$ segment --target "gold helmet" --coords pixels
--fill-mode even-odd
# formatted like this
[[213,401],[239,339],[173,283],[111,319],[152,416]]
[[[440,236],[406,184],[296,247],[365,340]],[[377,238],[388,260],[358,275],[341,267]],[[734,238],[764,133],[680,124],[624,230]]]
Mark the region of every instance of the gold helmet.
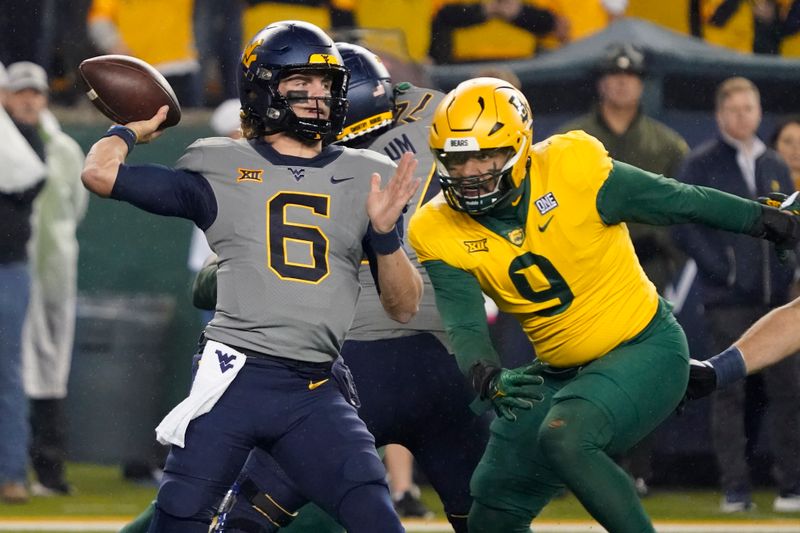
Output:
[[[442,100],[435,111],[430,129],[429,144],[435,158],[443,195],[451,208],[474,215],[484,214],[505,200],[515,201],[520,195],[529,164],[529,151],[533,139],[532,113],[525,96],[517,89],[503,80],[485,77],[472,79],[461,83]],[[480,175],[451,177],[452,168],[476,156],[496,154],[506,152],[507,158],[501,168]]]

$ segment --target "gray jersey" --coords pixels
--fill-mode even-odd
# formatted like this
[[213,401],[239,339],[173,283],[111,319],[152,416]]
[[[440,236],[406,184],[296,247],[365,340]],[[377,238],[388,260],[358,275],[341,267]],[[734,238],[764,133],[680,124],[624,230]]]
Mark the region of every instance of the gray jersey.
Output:
[[[380,136],[370,145],[370,149],[385,155],[397,162],[405,151],[412,151],[418,161],[417,174],[423,181],[404,216],[405,228],[416,209],[439,192],[439,184],[434,173],[434,161],[428,145],[428,130],[435,108],[444,95],[437,91],[400,84],[396,90],[397,117],[395,127]],[[426,332],[434,333],[445,345],[449,346],[435,303],[433,289],[424,269],[416,259],[416,252],[406,243],[404,249],[421,274],[425,285],[423,298],[420,304],[419,311],[409,323],[401,324],[389,318],[382,307],[368,265],[362,265],[359,276],[361,283],[364,288],[359,299],[353,326],[347,335],[348,340],[366,341],[401,337]]]
[[217,218],[206,233],[209,244],[219,258],[216,314],[205,331],[208,338],[238,347],[276,356],[312,362],[328,362],[337,356],[345,335],[351,325],[360,289],[358,272],[364,253],[361,243],[370,222],[365,208],[372,172],[380,173],[384,182],[394,174],[394,165],[388,158],[371,151],[331,147],[312,160],[280,156],[265,144],[221,138],[201,139],[191,145],[178,163],[178,167],[202,174],[211,183],[218,206]]

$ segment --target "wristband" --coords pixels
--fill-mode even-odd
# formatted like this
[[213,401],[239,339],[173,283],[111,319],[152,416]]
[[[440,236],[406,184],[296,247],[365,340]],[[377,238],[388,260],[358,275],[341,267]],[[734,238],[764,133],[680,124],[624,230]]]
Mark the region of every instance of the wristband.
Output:
[[116,136],[122,139],[126,143],[129,155],[132,152],[134,147],[137,142],[138,138],[137,134],[131,129],[125,126],[119,125],[114,125],[102,136],[105,137]]
[[743,356],[739,349],[734,345],[724,351],[710,358],[707,362],[711,364],[717,376],[717,389],[723,388],[746,377],[747,373],[746,367]]
[[377,232],[370,223],[368,230],[369,241],[373,251],[377,254],[382,255],[389,255],[398,250],[401,246],[401,241],[396,227],[387,233],[383,234]]
[[491,399],[490,396],[492,382],[496,376],[500,374],[502,368],[481,360],[471,366],[468,373],[468,377],[473,389],[478,395],[481,400]]

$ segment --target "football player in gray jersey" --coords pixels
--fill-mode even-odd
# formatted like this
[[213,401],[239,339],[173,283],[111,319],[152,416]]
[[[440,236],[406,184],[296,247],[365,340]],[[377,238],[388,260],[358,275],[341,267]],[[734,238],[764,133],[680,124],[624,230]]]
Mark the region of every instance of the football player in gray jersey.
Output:
[[[371,435],[355,410],[358,402],[349,372],[338,354],[352,320],[360,290],[358,271],[366,255],[380,293],[382,311],[398,322],[408,322],[417,311],[422,292],[422,278],[402,248],[403,210],[419,188],[412,154],[404,154],[397,165],[373,152],[323,145],[323,139],[341,129],[346,110],[347,70],[331,39],[316,26],[295,20],[267,25],[247,46],[241,60],[240,94],[244,140],[206,139],[192,144],[175,168],[152,165],[125,166],[124,160],[135,144],[155,139],[166,116],[166,105],[151,119],[114,127],[90,149],[82,176],[85,186],[100,196],[123,200],[156,214],[188,218],[205,231],[212,249],[219,257],[218,291],[215,317],[205,331],[205,343],[190,394],[156,428],[159,441],[172,444],[159,490],[151,532],[207,532],[219,502],[236,478],[252,448],[263,447],[304,494],[352,532],[399,532],[403,529],[389,499],[384,470]],[[383,188],[380,175],[394,175]]]
[[[466,519],[471,503],[469,481],[488,440],[489,416],[477,416],[468,407],[474,395],[460,372],[446,342],[444,329],[435,306],[432,290],[425,291],[418,314],[409,322],[402,324],[389,320],[381,310],[378,294],[367,265],[362,263],[359,278],[364,288],[359,297],[355,318],[342,350],[343,357],[352,371],[362,404],[358,413],[375,436],[377,446],[397,442],[412,451],[422,470],[441,498],[448,519],[456,532],[467,532]],[[351,76],[348,91],[349,109],[338,143],[377,151],[398,160],[405,151],[415,152],[424,176],[423,184],[412,199],[405,215],[406,223],[416,209],[440,191],[433,170],[433,158],[427,147],[428,127],[433,110],[443,95],[437,91],[415,87],[405,82],[392,87],[389,74],[378,57],[363,47],[345,43],[336,43]],[[266,451],[258,449],[252,455],[226,503],[233,509],[225,515],[225,524],[214,531],[264,533],[275,531],[326,533],[342,530],[317,512],[305,507],[296,522],[291,523],[297,509],[307,501],[290,476],[285,474]],[[216,265],[211,264],[202,270],[195,285],[195,302],[213,308]],[[417,262],[426,286],[430,281]]]

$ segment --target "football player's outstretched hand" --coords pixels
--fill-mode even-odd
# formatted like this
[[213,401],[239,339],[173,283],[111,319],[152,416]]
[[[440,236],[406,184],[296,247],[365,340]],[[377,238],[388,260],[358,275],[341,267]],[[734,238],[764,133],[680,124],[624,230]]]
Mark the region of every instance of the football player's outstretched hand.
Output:
[[758,199],[759,203],[772,208],[778,209],[783,216],[778,216],[778,212],[765,210],[762,214],[762,221],[765,231],[762,237],[775,243],[776,254],[781,263],[789,263],[793,251],[800,241],[800,222],[797,218],[800,214],[800,192],[795,192],[789,196],[778,192],[774,192]]
[[370,193],[367,200],[367,212],[373,227],[378,233],[387,233],[391,231],[408,203],[416,192],[421,180],[413,176],[417,166],[417,161],[411,152],[405,152],[401,158],[394,175],[382,190],[381,185],[381,176],[377,173],[373,173]]
[[786,211],[794,215],[800,215],[800,192],[797,191],[789,195],[778,192],[772,192],[765,196],[758,198],[759,203],[781,209],[782,211]]
[[544,381],[540,375],[541,369],[540,364],[534,363],[515,369],[501,369],[493,378],[489,387],[488,396],[497,414],[502,417],[512,421],[517,419],[514,409],[530,409],[534,402],[541,402],[545,398],[540,388]]

